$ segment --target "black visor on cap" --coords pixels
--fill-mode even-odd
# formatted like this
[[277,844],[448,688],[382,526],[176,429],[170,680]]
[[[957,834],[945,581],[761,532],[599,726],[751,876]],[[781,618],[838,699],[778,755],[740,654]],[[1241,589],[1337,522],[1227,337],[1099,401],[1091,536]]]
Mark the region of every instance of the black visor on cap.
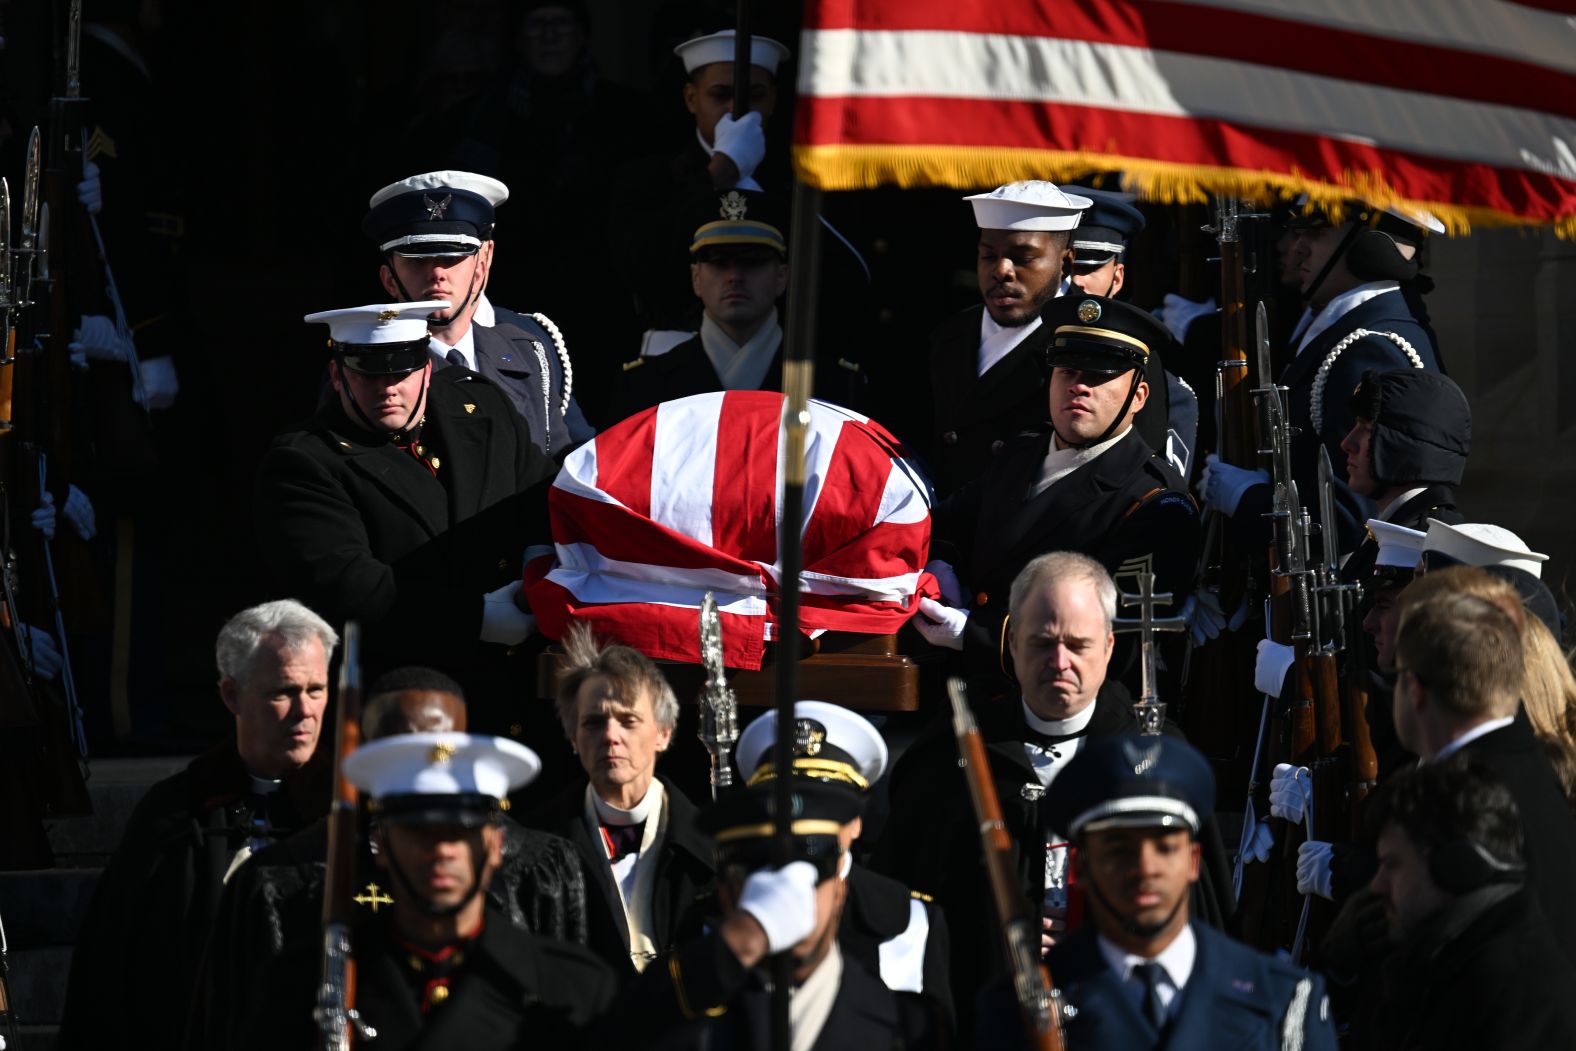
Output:
[[372,801],[368,810],[376,817],[385,823],[459,826],[467,829],[483,827],[495,821],[501,813],[500,801],[482,793],[458,793],[454,794],[405,794],[384,796]]
[[378,345],[335,343],[334,357],[345,370],[365,375],[405,375],[420,370],[427,362],[429,342],[424,340]]
[[[780,864],[777,859],[775,842],[770,838],[758,838],[726,844],[717,848],[718,865],[724,876],[741,882],[748,874]],[[791,839],[788,861],[808,861],[816,870],[818,883],[838,875],[842,850],[835,835],[813,835],[809,836],[796,836]]]

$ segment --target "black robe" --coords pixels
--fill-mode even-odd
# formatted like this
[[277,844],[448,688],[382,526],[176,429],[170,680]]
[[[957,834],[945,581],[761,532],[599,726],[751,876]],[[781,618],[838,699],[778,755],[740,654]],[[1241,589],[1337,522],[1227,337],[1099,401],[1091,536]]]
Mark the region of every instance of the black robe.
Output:
[[[194,759],[184,770],[152,786],[131,814],[121,843],[99,879],[75,946],[58,1047],[95,1049],[127,1045],[168,1048],[178,1046],[186,1023],[203,949],[218,909],[222,880],[234,855],[248,840],[255,810],[261,809],[232,738]],[[329,800],[328,783],[314,764],[288,780],[285,789],[267,798],[265,817],[274,836],[300,828],[305,817],[322,814]]]
[[[947,915],[952,947],[951,984],[957,995],[961,1032],[972,1032],[973,992],[990,977],[1004,972],[998,922],[982,857],[979,830],[964,777],[957,765],[957,748],[950,718],[932,724],[899,760],[889,776],[892,813],[877,850],[874,867],[934,898]],[[1045,882],[1046,834],[1039,825],[1038,809],[1043,790],[1021,744],[1029,738],[1020,698],[1016,696],[975,710],[1007,830],[1014,845],[1023,916],[1039,930]],[[1203,866],[1191,900],[1193,918],[1220,927],[1232,908],[1230,868],[1213,818],[1202,828]],[[1101,737],[1137,732],[1130,699],[1123,686],[1108,679],[1095,700],[1095,710],[1084,736]],[[1180,732],[1168,722],[1166,733],[1180,737]]]

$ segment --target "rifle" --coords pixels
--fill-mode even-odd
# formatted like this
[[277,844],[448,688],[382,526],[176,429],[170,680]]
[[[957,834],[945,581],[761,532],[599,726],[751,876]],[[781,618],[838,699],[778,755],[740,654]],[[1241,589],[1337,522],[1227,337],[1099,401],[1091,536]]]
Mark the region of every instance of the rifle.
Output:
[[18,1018],[12,1004],[9,986],[8,944],[2,917],[0,919],[0,1046],[7,1048],[21,1048],[21,1044]]
[[1142,735],[1156,735],[1161,734],[1165,720],[1166,704],[1158,697],[1154,632],[1159,631],[1185,631],[1188,625],[1182,617],[1155,618],[1154,613],[1156,603],[1172,604],[1172,593],[1155,594],[1154,590],[1155,578],[1151,571],[1138,574],[1139,594],[1122,593],[1119,598],[1123,607],[1138,606],[1140,617],[1113,621],[1113,630],[1118,633],[1137,632],[1140,636],[1141,680],[1141,699],[1132,707]]
[[372,1041],[377,1031],[363,1022],[355,1008],[355,965],[350,931],[355,880],[358,791],[343,773],[345,759],[360,745],[362,693],[361,670],[359,664],[360,626],[352,620],[345,627],[335,735],[335,796],[328,820],[328,855],[323,890],[323,946],[320,982],[314,1016],[318,1029],[318,1047],[323,1051],[348,1051],[356,1036]]
[[967,782],[981,836],[984,859],[1016,997],[1031,1044],[1038,1051],[1061,1051],[1066,1046],[1061,1022],[1074,1015],[1038,960],[1036,932],[1025,918],[1012,856],[1013,846],[1003,820],[982,737],[968,705],[964,680],[955,676],[948,679],[954,729],[960,752],[959,764]]
[[737,727],[737,698],[727,683],[724,670],[719,611],[713,592],[706,592],[700,610],[700,647],[706,677],[699,702],[699,719],[698,736],[707,749],[711,760],[710,781],[714,802],[734,785],[731,754],[739,735]]

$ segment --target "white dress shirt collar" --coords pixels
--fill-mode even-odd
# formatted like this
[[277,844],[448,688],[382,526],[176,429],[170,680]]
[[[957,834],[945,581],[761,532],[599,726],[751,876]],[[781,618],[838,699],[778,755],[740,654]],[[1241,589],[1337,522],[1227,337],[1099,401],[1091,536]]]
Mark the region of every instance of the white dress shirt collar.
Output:
[[1164,1006],[1169,1011],[1175,999],[1186,986],[1196,962],[1197,952],[1197,939],[1189,924],[1178,935],[1161,953],[1151,959],[1125,951],[1101,935],[1096,936],[1098,948],[1102,956],[1124,985],[1135,981],[1133,971],[1138,965],[1152,962],[1161,966],[1165,978],[1159,983],[1159,995]]
[[1309,323],[1302,333],[1298,348],[1299,355],[1320,334],[1342,316],[1364,303],[1381,295],[1399,290],[1399,284],[1392,280],[1363,283],[1333,298]]
[[1510,725],[1514,722],[1514,716],[1486,721],[1474,726],[1442,747],[1430,762],[1440,762],[1459,751],[1472,741]]
[[474,339],[474,318],[473,324],[467,327],[465,333],[456,344],[448,344],[436,335],[431,335],[429,339],[429,352],[434,359],[446,361],[450,350],[457,350],[465,360],[466,367],[474,372],[478,371]]

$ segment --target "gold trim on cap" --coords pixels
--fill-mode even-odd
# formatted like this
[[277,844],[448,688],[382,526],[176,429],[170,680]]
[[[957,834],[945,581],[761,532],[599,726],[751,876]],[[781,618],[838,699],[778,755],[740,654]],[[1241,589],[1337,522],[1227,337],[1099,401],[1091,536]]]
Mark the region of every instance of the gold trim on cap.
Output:
[[[852,765],[843,761],[803,757],[795,757],[792,766],[795,771],[825,780],[833,780],[851,784],[861,789],[869,789],[869,781]],[[775,772],[773,764],[767,762],[758,767],[748,782],[749,786],[774,778]]]
[[1082,335],[1092,335],[1112,339],[1129,344],[1142,350],[1147,358],[1150,352],[1148,345],[1137,339],[1123,333],[1112,330],[1078,325],[1063,325],[1056,329],[1054,335],[1059,338],[1063,333],[1074,333]]
[[[772,822],[763,822],[757,824],[747,825],[721,830],[714,835],[714,842],[719,845],[740,840],[768,838],[776,834],[776,825]],[[801,819],[791,823],[790,835],[799,836],[822,835],[838,835],[844,827],[843,823],[822,819]]]

